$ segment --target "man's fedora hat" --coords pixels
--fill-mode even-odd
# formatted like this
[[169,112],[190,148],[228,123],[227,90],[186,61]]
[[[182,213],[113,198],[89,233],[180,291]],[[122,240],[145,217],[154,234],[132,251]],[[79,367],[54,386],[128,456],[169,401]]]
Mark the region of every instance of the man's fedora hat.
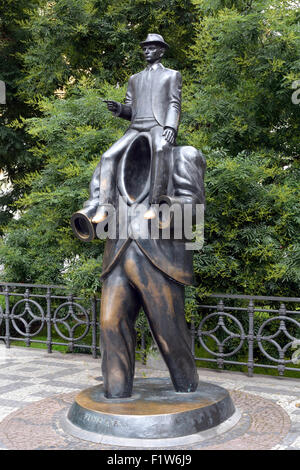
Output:
[[145,44],[154,43],[159,43],[163,45],[164,47],[168,48],[169,46],[164,40],[162,36],[158,34],[148,34],[146,40],[140,43],[141,46],[144,46]]

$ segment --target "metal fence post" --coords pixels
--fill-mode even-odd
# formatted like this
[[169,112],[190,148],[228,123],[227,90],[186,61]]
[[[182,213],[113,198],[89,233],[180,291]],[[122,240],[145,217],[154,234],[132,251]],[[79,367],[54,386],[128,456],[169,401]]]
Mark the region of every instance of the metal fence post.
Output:
[[[219,353],[217,359],[217,364],[219,369],[223,370],[224,368],[224,358],[223,360],[224,354],[223,345],[219,344],[218,349],[219,347]],[[218,323],[222,328],[224,325],[224,319],[222,313],[223,315],[224,309],[224,304],[222,299],[221,299],[218,304],[218,313],[220,313],[219,321]]]
[[249,300],[248,310],[249,327],[248,334],[248,376],[251,377],[253,376],[254,363],[253,356],[254,330],[254,304],[253,300]]
[[[30,325],[26,324],[25,328],[26,332],[26,337],[25,339],[26,347],[30,347],[31,342],[30,339]],[[25,299],[25,311],[27,312],[29,309],[29,304],[28,300],[30,295],[30,292],[28,288],[25,291],[24,297]]]
[[5,326],[6,330],[5,335],[6,348],[10,348],[10,320],[9,316],[10,314],[9,295],[9,287],[7,286],[5,286],[5,316],[4,314],[5,322]]
[[[280,376],[283,376],[285,371],[284,352],[282,349],[283,348],[280,348],[279,353],[279,358],[278,371]],[[286,308],[284,303],[281,303],[280,305],[279,312],[279,316],[281,316],[285,317],[286,315]],[[284,332],[286,332],[286,326],[285,321],[281,319],[280,322],[280,327],[279,329]]]
[[47,289],[46,299],[47,303],[47,312],[46,316],[47,330],[47,340],[46,342],[47,346],[47,350],[49,354],[52,353],[52,334],[51,315],[51,289],[49,286]]
[[[71,328],[70,333],[69,345],[68,345],[70,353],[74,353],[74,336],[73,328]],[[69,308],[69,314],[71,317],[72,319],[74,311],[73,310],[73,294],[71,294],[68,296]]]

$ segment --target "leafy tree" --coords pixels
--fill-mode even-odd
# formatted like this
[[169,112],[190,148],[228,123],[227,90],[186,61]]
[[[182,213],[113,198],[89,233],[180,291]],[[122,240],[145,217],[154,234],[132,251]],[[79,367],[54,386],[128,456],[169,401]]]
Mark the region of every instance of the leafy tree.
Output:
[[181,142],[186,142],[186,135],[190,144],[203,149],[207,146],[208,168],[206,175],[207,205],[205,228],[205,244],[202,252],[196,255],[195,266],[198,282],[198,292],[223,291],[242,293],[283,294],[295,296],[299,288],[299,198],[298,194],[300,141],[298,130],[300,123],[300,107],[292,103],[292,84],[299,76],[299,11],[293,1],[273,1],[193,0],[198,16],[195,42],[190,48],[190,84],[185,89],[184,111],[181,129]]
[[4,172],[8,180],[15,182],[11,191],[0,196],[0,236],[4,227],[15,211],[14,203],[26,189],[17,183],[18,176],[38,168],[40,165],[40,161],[32,159],[29,149],[32,143],[29,135],[25,133],[23,128],[18,125],[14,126],[16,120],[34,115],[35,110],[18,95],[19,86],[22,79],[22,60],[18,54],[24,53],[25,49],[24,41],[30,36],[30,32],[25,31],[21,23],[28,18],[31,11],[35,12],[40,0],[21,0],[17,2],[10,0],[0,2],[0,79],[6,83],[6,105],[0,105],[0,169]]
[[291,172],[287,169],[283,171],[276,153],[248,152],[241,152],[236,156],[230,155],[228,151],[215,150],[210,152],[206,177],[207,197],[207,206],[205,222],[205,244],[202,251],[195,255],[195,270],[197,277],[199,294],[206,292],[223,292],[268,295],[280,295],[295,296],[299,289],[300,281],[300,236],[299,171]]
[[[146,1],[118,0],[58,0],[50,2],[46,0],[21,0],[17,2],[9,0],[0,4],[0,80],[4,80],[7,86],[7,105],[0,108],[0,167],[13,183],[13,189],[9,193],[1,194],[0,235],[16,210],[14,203],[28,188],[20,183],[19,177],[42,167],[46,160],[33,157],[29,150],[34,144],[30,135],[24,131],[22,120],[39,114],[37,103],[41,97],[57,95],[63,96],[78,83],[83,76],[96,78],[99,86],[105,81],[123,84],[131,74],[142,67],[143,61],[139,44],[150,30],[158,30],[165,35],[171,46],[171,51],[168,56],[170,64],[177,66],[185,62],[187,47],[194,30],[189,27],[194,18],[191,0],[166,0],[162,3],[157,0]],[[182,45],[179,52],[177,44]]]
[[17,203],[22,217],[12,221],[5,230],[5,237],[0,248],[0,262],[5,263],[7,279],[17,281],[68,283],[75,289],[90,293],[98,289],[103,241],[84,244],[74,238],[69,223],[71,213],[79,208],[87,197],[90,178],[102,152],[124,132],[127,124],[111,116],[101,101],[103,96],[122,101],[128,76],[140,70],[142,65],[139,43],[149,31],[161,32],[171,47],[164,64],[184,72],[183,115],[177,144],[190,144],[203,150],[207,158],[206,188],[207,200],[204,249],[195,255],[195,268],[198,288],[188,290],[187,309],[191,313],[196,307],[197,295],[215,291],[227,292],[294,295],[299,287],[299,202],[297,192],[299,177],[299,137],[296,131],[299,126],[299,108],[291,102],[291,85],[299,70],[299,40],[296,33],[298,14],[288,1],[163,0],[112,1],[82,0],[57,0],[41,3],[39,13],[34,12],[23,26],[30,36],[22,56],[23,62],[21,96],[37,107],[39,115],[25,120],[23,131],[30,143],[31,161],[42,162],[43,167],[38,171],[24,173],[18,184],[31,188]]
[[83,0],[58,0],[50,2],[44,0],[38,15],[34,12],[26,24],[26,30],[31,31],[32,37],[28,43],[26,52],[23,56],[24,66],[23,94],[29,99],[38,95],[48,95],[59,89],[67,89],[83,76],[97,78],[100,85],[103,80],[112,84],[123,83],[134,73],[142,68],[144,63],[139,44],[150,31],[154,32],[159,31],[170,45],[167,63],[182,69],[183,64],[187,66],[187,48],[195,32],[191,26],[195,18],[191,0]]
[[299,78],[300,68],[300,46],[299,29],[300,9],[296,7],[298,2],[284,0],[242,1],[220,0],[216,1],[194,0],[199,16],[196,39],[190,50],[190,58],[193,62],[193,84],[190,88],[189,105],[185,119],[191,133],[196,131],[201,144],[204,140],[209,146],[227,148],[234,155],[244,150],[257,150],[272,149],[280,151],[284,166],[299,155],[299,140],[300,108],[292,103],[292,83]]
[[[86,196],[92,171],[102,152],[117,138],[114,132],[110,133],[111,116],[104,115],[100,97],[115,97],[124,98],[125,90],[116,88],[144,65],[139,43],[151,31],[159,30],[171,45],[166,63],[178,65],[183,62],[193,30],[188,27],[193,19],[193,8],[189,0],[143,1],[133,1],[61,0],[51,2],[40,0],[38,9],[30,11],[22,23],[25,49],[20,48],[17,58],[22,61],[22,79],[18,81],[18,95],[30,105],[41,118],[15,121],[15,126],[31,142],[29,160],[37,171],[30,172],[30,167],[23,168],[23,175],[14,178],[14,184],[21,188],[30,186],[31,192],[19,199],[17,206],[22,216],[5,229],[5,239],[2,249],[2,259],[6,266],[6,279],[23,281],[58,282],[66,279],[66,271],[73,283],[83,285],[82,267],[85,261],[92,266],[91,247],[83,246],[76,241],[70,231],[69,222],[70,213],[79,207]],[[86,108],[83,103],[90,92],[102,111],[101,121],[92,118],[92,108]],[[82,135],[85,143],[78,147],[76,170],[82,182],[78,185],[77,176],[72,175],[74,142],[80,143]],[[93,132],[100,138],[105,138],[104,143],[92,138]],[[88,133],[84,125],[89,126],[92,119],[93,131]],[[111,82],[114,87],[103,87],[103,80]],[[77,104],[84,107],[85,116],[77,110]],[[113,121],[120,134],[121,122]],[[99,243],[97,249],[93,247],[92,254],[99,253]],[[65,171],[68,176],[67,182],[62,175]],[[178,53],[178,43],[182,46]]]
[[[79,289],[84,286],[89,293],[92,286],[99,286],[100,265],[103,241],[85,244],[75,238],[70,227],[70,215],[81,207],[83,203],[88,197],[88,188],[91,175],[103,151],[123,134],[122,127],[107,110],[100,98],[102,94],[109,93],[119,100],[124,90],[105,86],[101,91],[83,87],[66,100],[50,98],[40,101],[40,110],[44,117],[27,119],[27,131],[37,144],[31,150],[34,157],[45,159],[47,163],[41,171],[25,175],[21,183],[31,186],[31,191],[18,200],[18,207],[23,216],[13,220],[6,232],[5,241],[0,249],[0,255],[6,266],[6,279],[17,282],[65,283],[70,279]],[[91,281],[91,271],[94,277]]]

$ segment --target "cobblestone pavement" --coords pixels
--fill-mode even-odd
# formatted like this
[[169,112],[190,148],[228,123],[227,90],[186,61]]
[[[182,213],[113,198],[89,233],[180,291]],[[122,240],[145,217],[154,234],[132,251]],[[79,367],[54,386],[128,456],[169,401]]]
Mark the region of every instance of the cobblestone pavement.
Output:
[[[101,381],[100,360],[96,360],[88,355],[54,353],[50,354],[43,350],[29,349],[18,347],[7,349],[0,342],[0,449],[122,449],[122,447],[100,445],[78,439],[65,433],[61,424],[63,417],[79,390],[96,385]],[[300,450],[300,380],[258,375],[250,378],[240,373],[211,371],[204,369],[198,369],[200,380],[217,384],[229,390],[236,406],[241,413],[241,418],[233,428],[224,433],[195,445],[175,447],[181,449],[235,449],[249,449]],[[164,377],[168,375],[166,371],[143,366],[137,364],[136,377]]]

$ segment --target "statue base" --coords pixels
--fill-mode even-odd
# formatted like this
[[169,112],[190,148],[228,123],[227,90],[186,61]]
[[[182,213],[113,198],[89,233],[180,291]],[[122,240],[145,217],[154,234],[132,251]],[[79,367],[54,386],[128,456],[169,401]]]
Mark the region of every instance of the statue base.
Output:
[[218,434],[225,431],[235,425],[240,417],[227,390],[219,386],[210,383],[200,382],[196,391],[192,393],[176,393],[169,379],[161,378],[137,379],[134,384],[134,393],[130,398],[122,399],[105,399],[103,391],[103,385],[98,385],[80,392],[69,410],[63,425],[65,431],[81,439],[94,442],[124,446],[138,446],[142,447],[179,445],[201,439],[200,433],[205,434],[205,438],[209,437],[209,432],[214,428]]

